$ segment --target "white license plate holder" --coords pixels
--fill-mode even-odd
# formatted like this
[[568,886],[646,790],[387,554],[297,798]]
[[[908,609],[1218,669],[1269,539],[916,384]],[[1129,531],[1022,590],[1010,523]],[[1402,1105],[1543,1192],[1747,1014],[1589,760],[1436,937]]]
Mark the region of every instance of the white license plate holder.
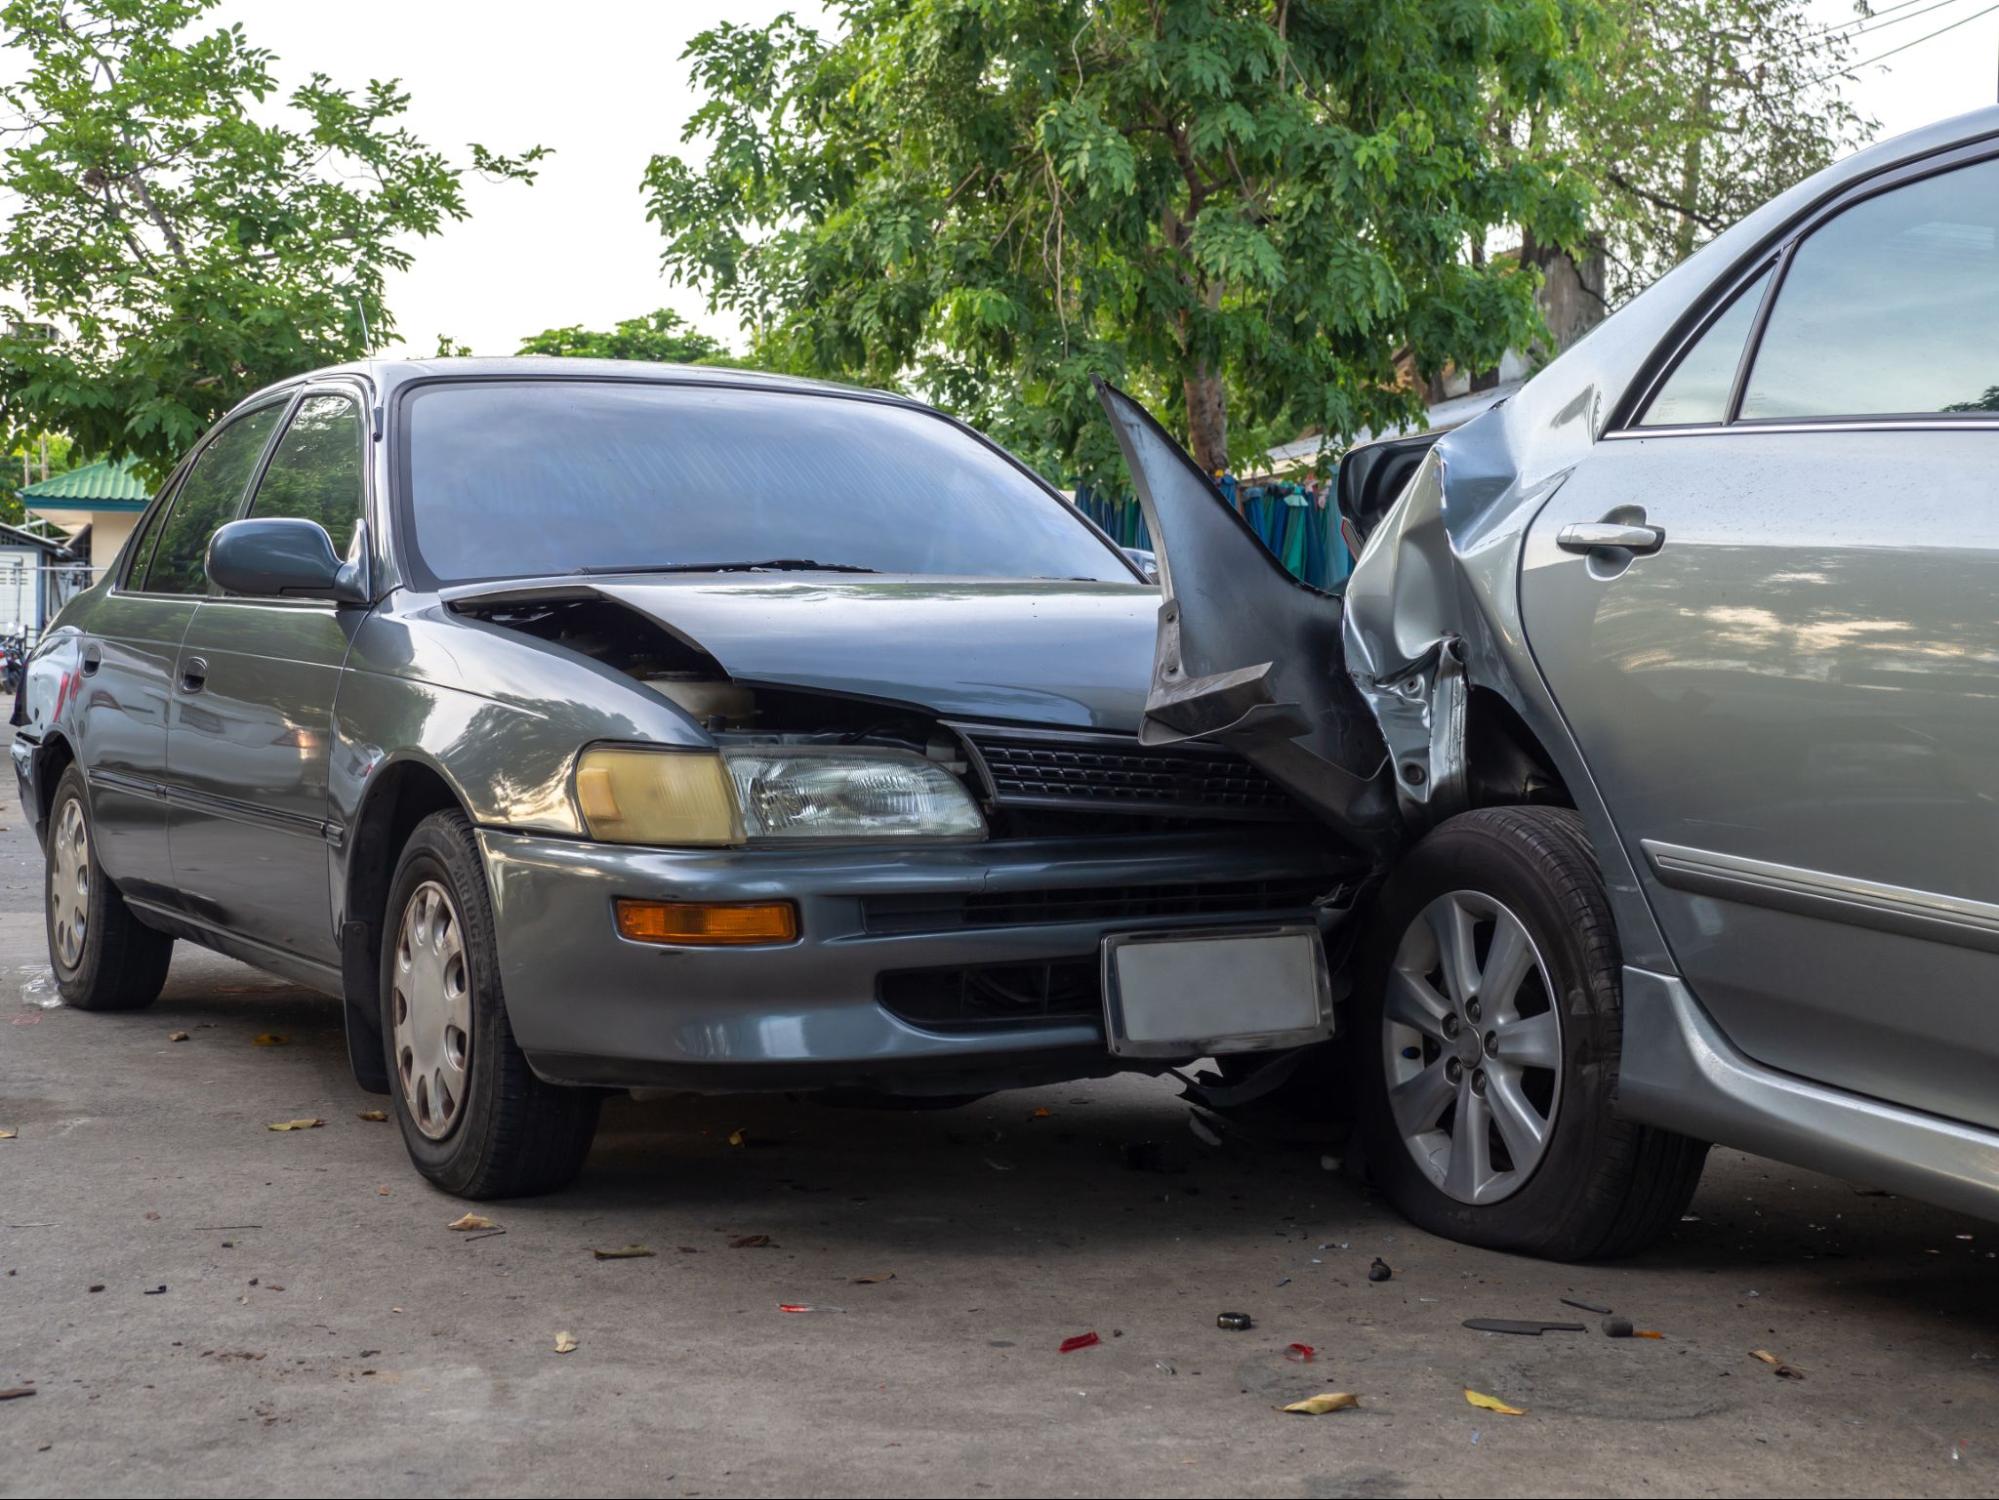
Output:
[[1102,954],[1106,1033],[1110,1053],[1126,1057],[1192,1057],[1303,1046],[1332,1036],[1334,1024],[1330,977],[1320,932],[1313,924],[1271,924],[1256,926],[1115,934],[1103,939]]

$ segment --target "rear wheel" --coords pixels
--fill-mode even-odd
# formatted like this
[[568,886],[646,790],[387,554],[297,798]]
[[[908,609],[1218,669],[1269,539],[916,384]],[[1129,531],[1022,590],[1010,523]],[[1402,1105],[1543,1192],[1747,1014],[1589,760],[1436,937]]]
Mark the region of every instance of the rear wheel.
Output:
[[1386,883],[1375,911],[1357,993],[1352,1059],[1368,1166],[1400,1209],[1427,1230],[1482,1246],[1567,1260],[1618,1256],[1644,1248],[1677,1221],[1697,1185],[1707,1145],[1618,1119],[1611,1112],[1621,1048],[1621,963],[1614,924],[1581,820],[1569,809],[1496,807],[1454,817],[1419,843]]
[[53,800],[47,834],[44,911],[50,959],[60,995],[66,1004],[87,1011],[129,1011],[147,1007],[157,998],[168,974],[174,939],[142,924],[98,865],[85,777],[74,763],[63,771]]
[[476,1199],[522,1196],[560,1188],[577,1176],[594,1136],[601,1096],[592,1091],[551,1085],[535,1077],[510,1031],[501,987],[491,905],[476,839],[462,812],[431,814],[416,827],[402,853],[391,887],[381,964],[382,1028],[398,1121],[414,1166],[431,1182],[450,1193]]

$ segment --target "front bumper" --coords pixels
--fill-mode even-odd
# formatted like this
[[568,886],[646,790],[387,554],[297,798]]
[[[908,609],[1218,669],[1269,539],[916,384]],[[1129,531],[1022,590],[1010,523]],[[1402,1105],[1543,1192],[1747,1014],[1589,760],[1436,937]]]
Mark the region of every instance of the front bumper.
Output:
[[[1351,893],[1355,870],[1316,835],[1234,827],[1210,833],[1001,841],[942,847],[664,851],[482,829],[480,836],[496,906],[498,944],[510,1026],[538,1074],[555,1081],[623,1086],[676,1086],[710,1090],[860,1086],[912,1093],[974,1092],[1029,1081],[1107,1073],[1126,1065],[1108,1055],[1099,1012],[918,1023],[884,1003],[884,977],[1058,962],[1093,966],[1106,933],[1240,924],[1247,918],[1336,918],[1339,896]],[[615,897],[711,901],[795,901],[802,935],[790,945],[746,948],[673,948],[626,942],[613,929]],[[1128,892],[1175,892],[1170,902],[1133,901]]]

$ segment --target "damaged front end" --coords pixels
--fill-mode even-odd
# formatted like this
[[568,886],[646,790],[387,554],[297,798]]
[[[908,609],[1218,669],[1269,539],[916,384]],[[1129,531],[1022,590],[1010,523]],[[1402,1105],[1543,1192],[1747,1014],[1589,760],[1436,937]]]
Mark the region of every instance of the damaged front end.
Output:
[[1466,807],[1471,799],[1467,761],[1471,696],[1464,623],[1483,617],[1465,606],[1444,507],[1443,463],[1434,432],[1374,445],[1353,471],[1365,492],[1341,496],[1349,539],[1365,543],[1343,596],[1320,592],[1291,576],[1173,439],[1131,398],[1101,382],[1099,389],[1157,547],[1162,591],[1152,680],[1141,734],[1148,743],[1211,741],[1242,753],[1383,870],[1407,840]]

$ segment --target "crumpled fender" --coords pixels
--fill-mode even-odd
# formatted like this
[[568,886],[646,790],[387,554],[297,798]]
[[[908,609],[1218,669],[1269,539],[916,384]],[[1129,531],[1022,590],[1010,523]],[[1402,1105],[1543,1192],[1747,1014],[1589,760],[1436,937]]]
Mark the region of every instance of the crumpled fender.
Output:
[[1140,738],[1152,746],[1199,739],[1238,751],[1358,847],[1384,860],[1402,836],[1386,750],[1371,713],[1343,670],[1341,600],[1293,579],[1175,441],[1132,399],[1100,379],[1095,385],[1126,461],[1158,554],[1163,601],[1159,609],[1153,669]]

